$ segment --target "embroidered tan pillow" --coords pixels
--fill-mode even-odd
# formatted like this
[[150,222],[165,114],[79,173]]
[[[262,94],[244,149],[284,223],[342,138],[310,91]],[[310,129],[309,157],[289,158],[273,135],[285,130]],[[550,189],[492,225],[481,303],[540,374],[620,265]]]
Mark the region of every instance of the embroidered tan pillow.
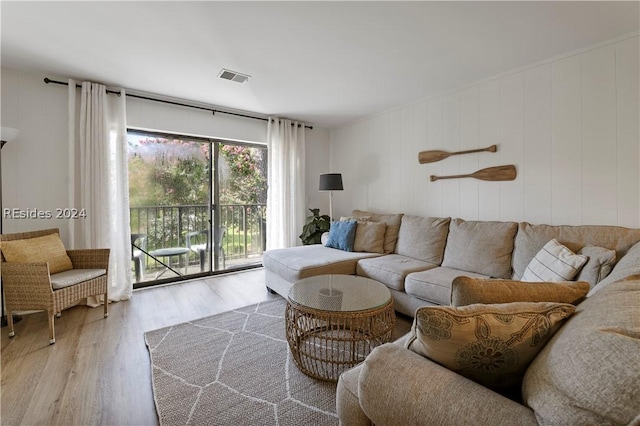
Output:
[[520,302],[548,302],[578,304],[585,298],[590,289],[589,282],[527,282],[497,279],[486,279],[461,276],[454,279],[452,284],[451,301],[451,306],[462,306],[480,303],[489,304]]
[[478,304],[461,307],[424,307],[417,310],[412,329],[411,335],[406,344],[407,348],[440,364],[447,368],[498,392],[510,394],[517,391],[528,366],[566,319],[575,312],[575,307],[569,304],[549,303],[523,303],[489,304],[491,305]]
[[20,263],[28,263],[49,262],[49,270],[51,274],[65,271],[73,268],[71,260],[68,256],[65,248],[58,234],[56,233],[39,237],[9,241],[3,241],[0,243],[3,256],[7,262]]

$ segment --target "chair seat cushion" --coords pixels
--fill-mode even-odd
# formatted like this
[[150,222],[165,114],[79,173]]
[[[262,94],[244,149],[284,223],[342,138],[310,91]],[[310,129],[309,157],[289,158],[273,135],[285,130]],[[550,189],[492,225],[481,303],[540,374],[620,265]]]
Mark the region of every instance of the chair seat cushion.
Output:
[[70,270],[50,275],[50,281],[53,289],[56,290],[71,286],[79,283],[93,279],[106,274],[106,269],[72,269]]

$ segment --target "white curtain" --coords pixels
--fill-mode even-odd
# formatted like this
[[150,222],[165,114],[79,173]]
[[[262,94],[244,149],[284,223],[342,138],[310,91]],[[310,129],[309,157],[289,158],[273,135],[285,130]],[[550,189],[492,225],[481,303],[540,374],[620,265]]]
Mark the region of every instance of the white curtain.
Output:
[[[82,91],[78,94],[75,80],[69,80],[68,104],[69,120],[69,207],[81,209],[86,209],[86,218],[71,221],[70,230],[70,240],[71,248],[110,248],[109,283],[109,301],[128,300],[132,293],[131,260],[131,248],[129,222],[128,180],[125,95],[124,90],[120,90],[121,95],[107,94],[105,85],[88,82],[82,82]],[[89,306],[96,306],[104,302],[101,297],[93,297],[86,301]],[[77,106],[79,96],[79,109]]]
[[289,120],[270,118],[268,128],[268,189],[267,212],[267,249],[291,247],[302,244],[299,238],[306,219],[305,204],[305,130],[304,123],[293,122]]

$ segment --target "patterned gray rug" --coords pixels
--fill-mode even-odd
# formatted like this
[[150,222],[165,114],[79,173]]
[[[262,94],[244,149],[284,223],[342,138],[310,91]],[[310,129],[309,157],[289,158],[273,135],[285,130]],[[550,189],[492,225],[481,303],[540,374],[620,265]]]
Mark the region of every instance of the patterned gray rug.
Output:
[[285,335],[284,316],[285,300],[277,299],[189,322],[145,333],[145,341],[150,352],[154,398],[160,422],[163,426],[182,425],[337,425],[335,398],[336,384],[312,379],[299,371],[290,355]]

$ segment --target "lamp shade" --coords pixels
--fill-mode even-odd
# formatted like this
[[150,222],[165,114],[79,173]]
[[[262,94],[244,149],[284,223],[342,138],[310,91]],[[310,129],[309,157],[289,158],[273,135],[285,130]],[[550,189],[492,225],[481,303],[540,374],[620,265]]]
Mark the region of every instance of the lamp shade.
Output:
[[15,139],[18,135],[19,131],[16,129],[8,127],[1,127],[0,141],[5,142],[9,142]]
[[319,186],[319,191],[324,191],[343,190],[342,177],[340,173],[331,173],[329,174],[324,174],[320,175]]

